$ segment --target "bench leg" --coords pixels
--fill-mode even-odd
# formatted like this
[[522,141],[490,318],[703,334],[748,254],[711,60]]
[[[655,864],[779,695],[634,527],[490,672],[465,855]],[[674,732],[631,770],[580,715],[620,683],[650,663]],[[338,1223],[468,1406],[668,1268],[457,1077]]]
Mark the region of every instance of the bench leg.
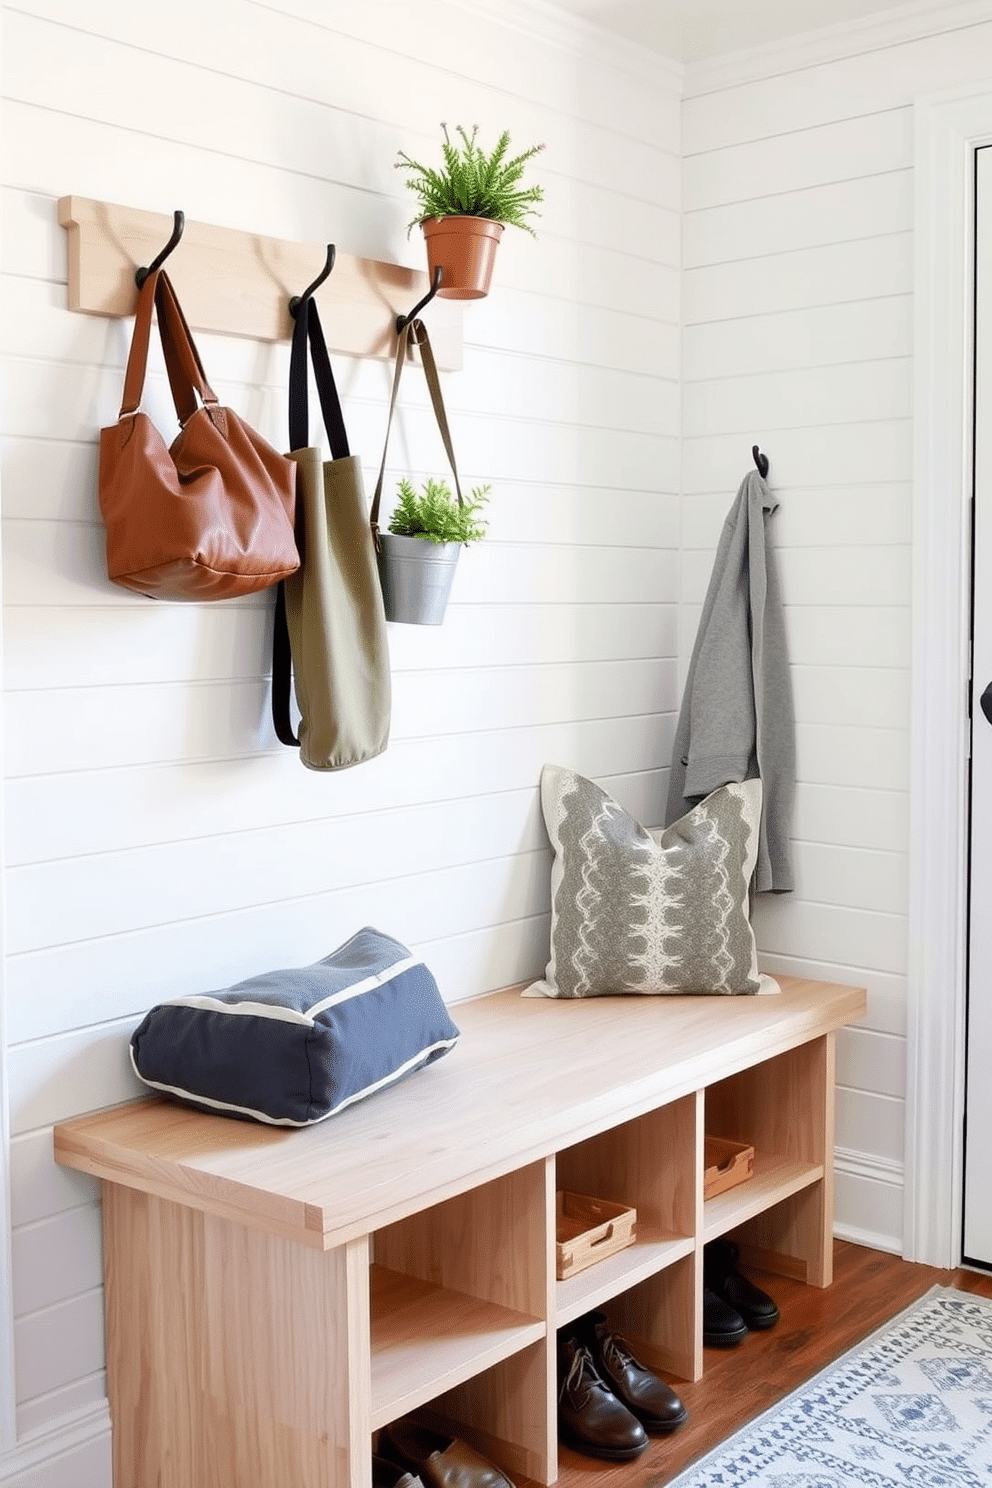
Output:
[[368,1366],[369,1313],[368,1248],[365,1238],[325,1253],[108,1182],[103,1186],[108,1387],[113,1421],[114,1488],[240,1488],[251,1481],[268,1488],[371,1488],[369,1372]]

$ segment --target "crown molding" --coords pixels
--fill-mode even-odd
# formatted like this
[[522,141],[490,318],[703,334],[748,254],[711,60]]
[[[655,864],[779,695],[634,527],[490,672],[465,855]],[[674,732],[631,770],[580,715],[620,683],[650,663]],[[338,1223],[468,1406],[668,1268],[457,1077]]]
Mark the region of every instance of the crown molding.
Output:
[[688,64],[684,69],[683,97],[689,99],[773,76],[799,70],[989,22],[992,18],[988,0],[918,0],[917,4],[900,6],[862,20],[836,23],[794,37],[767,43],[725,56]]
[[900,5],[861,20],[840,22],[722,56],[686,64],[621,37],[601,25],[561,10],[552,0],[446,0],[450,5],[586,58],[592,57],[660,88],[670,97],[690,99],[736,86],[949,32],[988,23],[992,18],[988,0],[916,0],[915,4]]
[[487,20],[570,52],[587,60],[592,56],[599,62],[637,77],[678,100],[682,97],[685,69],[681,63],[619,36],[614,32],[595,23],[565,12],[549,0],[446,0],[449,4]]

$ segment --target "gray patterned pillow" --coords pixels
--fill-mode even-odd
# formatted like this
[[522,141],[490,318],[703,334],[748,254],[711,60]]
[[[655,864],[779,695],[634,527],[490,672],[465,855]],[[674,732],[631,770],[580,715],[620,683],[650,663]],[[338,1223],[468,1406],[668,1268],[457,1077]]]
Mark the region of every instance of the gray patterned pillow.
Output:
[[618,993],[691,993],[746,994],[778,990],[776,983],[758,972],[755,942],[748,915],[748,890],[756,858],[762,783],[757,779],[720,787],[679,820],[655,835],[648,832],[595,783],[565,768],[545,765],[541,779],[542,808],[554,852],[552,871],[551,954],[544,981],[533,984],[526,995],[578,998]]

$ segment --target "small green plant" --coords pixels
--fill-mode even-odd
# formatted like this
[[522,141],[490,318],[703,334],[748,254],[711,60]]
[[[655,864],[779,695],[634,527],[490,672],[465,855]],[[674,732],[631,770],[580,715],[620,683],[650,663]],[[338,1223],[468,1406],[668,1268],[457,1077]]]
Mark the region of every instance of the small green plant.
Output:
[[490,485],[475,487],[471,492],[471,497],[459,505],[447,482],[429,477],[419,495],[408,478],[401,479],[398,484],[398,501],[387,530],[396,535],[422,538],[434,543],[469,543],[477,541],[485,535],[487,524],[478,520],[478,515],[488,500],[491,489]]
[[522,188],[519,184],[527,163],[544,148],[543,144],[535,145],[517,156],[507,159],[510,141],[509,131],[502,132],[494,149],[488,155],[476,142],[478,125],[469,134],[461,124],[455,130],[462,143],[452,141],[446,124],[442,124],[444,169],[436,170],[412,159],[401,150],[395,168],[407,171],[407,184],[420,201],[420,210],[410,224],[410,228],[428,218],[455,215],[472,215],[519,227],[535,235],[526,218],[537,213],[535,204],[545,199],[543,188],[538,185]]

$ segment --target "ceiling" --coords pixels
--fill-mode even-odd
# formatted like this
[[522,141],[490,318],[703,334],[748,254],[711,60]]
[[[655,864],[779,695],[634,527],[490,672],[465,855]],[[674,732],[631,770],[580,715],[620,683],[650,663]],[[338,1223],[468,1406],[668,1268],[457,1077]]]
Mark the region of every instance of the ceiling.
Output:
[[901,11],[921,10],[920,0],[553,0],[553,7],[593,23],[678,62],[698,62],[826,27]]

